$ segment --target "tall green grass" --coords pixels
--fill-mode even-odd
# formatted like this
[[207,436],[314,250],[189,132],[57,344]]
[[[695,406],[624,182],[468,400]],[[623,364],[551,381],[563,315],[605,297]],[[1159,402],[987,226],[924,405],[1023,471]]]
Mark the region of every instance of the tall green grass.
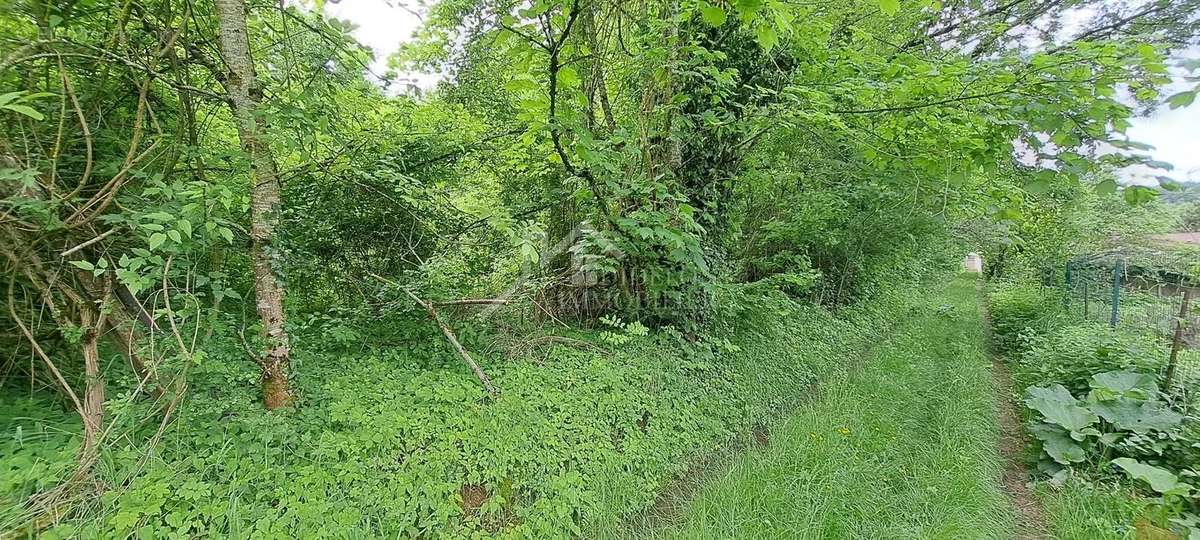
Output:
[[1044,507],[1048,528],[1056,538],[1064,540],[1121,540],[1135,538],[1134,521],[1146,512],[1149,501],[1139,496],[1131,487],[1120,485],[1109,485],[1072,479],[1058,489],[1044,483],[1037,486],[1036,495]]
[[860,366],[825,384],[820,394],[777,428],[768,447],[737,458],[729,470],[703,488],[677,523],[636,532],[639,537],[668,538],[1010,538],[1014,529],[1014,515],[999,483],[1001,465],[997,450],[994,395],[981,320],[973,280],[965,277],[955,280],[943,293],[933,295],[924,311],[902,327]]

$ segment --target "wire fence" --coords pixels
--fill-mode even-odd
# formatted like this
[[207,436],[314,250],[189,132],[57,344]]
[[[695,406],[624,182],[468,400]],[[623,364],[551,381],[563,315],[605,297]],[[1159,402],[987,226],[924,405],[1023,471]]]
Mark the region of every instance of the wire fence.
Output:
[[1186,403],[1196,403],[1200,397],[1200,282],[1177,267],[1135,263],[1125,258],[1108,255],[1097,255],[1071,261],[1065,264],[1060,283],[1064,284],[1063,307],[1067,313],[1082,320],[1106,323],[1113,328],[1145,333],[1161,341],[1165,357],[1159,374],[1165,391]]

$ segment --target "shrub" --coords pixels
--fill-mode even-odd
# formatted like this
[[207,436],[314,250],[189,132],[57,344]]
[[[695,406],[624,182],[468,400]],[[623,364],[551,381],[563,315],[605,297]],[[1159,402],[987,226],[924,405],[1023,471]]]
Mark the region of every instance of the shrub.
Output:
[[1090,377],[1091,388],[1085,396],[1074,395],[1060,384],[1030,387],[1026,391],[1025,403],[1035,414],[1030,430],[1036,438],[1041,451],[1039,469],[1048,472],[1056,471],[1055,479],[1061,481],[1067,477],[1072,465],[1089,463],[1098,471],[1109,465],[1112,471],[1121,471],[1136,480],[1143,482],[1158,495],[1150,504],[1149,523],[1157,528],[1174,531],[1191,539],[1200,534],[1200,521],[1195,505],[1187,502],[1195,487],[1182,479],[1200,475],[1196,468],[1196,449],[1200,446],[1195,418],[1189,418],[1171,409],[1158,388],[1155,374],[1126,371],[1110,371]]
[[1024,352],[1018,356],[1017,379],[1025,385],[1061,384],[1076,395],[1085,394],[1091,387],[1091,379],[1094,374],[1122,370],[1156,374],[1167,360],[1167,353],[1162,343],[1151,336],[1119,329],[1115,330],[1099,323],[1082,323],[1071,325],[1054,327],[1052,332],[1027,332],[1022,335]]
[[1177,437],[1184,417],[1169,408],[1159,391],[1154,375],[1129,371],[1111,371],[1093,375],[1089,381],[1091,387],[1082,398],[1059,384],[1029,387],[1026,391],[1025,404],[1036,413],[1031,431],[1041,443],[1042,451],[1056,463],[1063,466],[1121,456],[1153,459],[1161,455],[1164,449],[1164,441]]
[[1019,352],[1022,348],[1022,335],[1028,335],[1031,331],[1044,330],[1059,311],[1057,302],[1048,288],[1022,283],[1003,283],[994,286],[988,295],[988,302],[996,344],[1005,353]]

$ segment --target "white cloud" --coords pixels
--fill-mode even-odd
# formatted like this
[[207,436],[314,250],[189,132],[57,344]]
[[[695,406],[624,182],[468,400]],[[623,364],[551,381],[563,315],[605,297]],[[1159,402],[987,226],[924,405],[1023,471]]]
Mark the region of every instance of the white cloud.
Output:
[[[1148,153],[1156,160],[1174,164],[1174,169],[1168,172],[1141,166],[1130,167],[1123,170],[1121,176],[1126,182],[1148,185],[1158,184],[1152,176],[1165,175],[1178,180],[1200,181],[1200,102],[1189,107],[1172,110],[1164,104],[1148,116],[1133,119],[1127,133],[1130,139],[1152,145],[1156,148]],[[1191,89],[1197,84],[1185,80],[1186,72],[1178,68],[1172,68],[1174,82],[1162,91],[1164,99],[1178,92]],[[1200,50],[1190,49],[1179,54],[1177,59],[1189,59],[1200,58]]]
[[[402,43],[412,39],[414,33],[422,24],[422,16],[424,8],[419,0],[343,0],[339,2],[326,2],[324,10],[328,16],[347,21],[356,26],[352,33],[359,42],[371,48],[375,54],[375,60],[370,67],[376,75],[383,75],[387,70],[387,58],[398,49]],[[410,72],[401,72],[399,76],[399,82],[412,84],[423,89],[432,88],[442,77],[438,74],[433,74]]]

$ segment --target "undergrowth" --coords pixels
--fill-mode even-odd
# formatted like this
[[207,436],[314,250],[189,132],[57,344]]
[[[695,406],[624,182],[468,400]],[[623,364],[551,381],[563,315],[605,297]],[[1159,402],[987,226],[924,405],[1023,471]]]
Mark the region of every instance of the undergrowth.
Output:
[[[1082,320],[1060,303],[1056,289],[1017,283],[993,284],[989,299],[998,341],[1009,362],[1026,406],[1025,411],[1043,486],[1037,491],[1047,510],[1051,528],[1062,538],[1124,538],[1133,536],[1136,522],[1140,535],[1200,535],[1200,511],[1194,499],[1200,461],[1200,424],[1193,396],[1166,388],[1165,373],[1170,350],[1161,327],[1122,323],[1115,327]],[[1176,380],[1172,387],[1192,385]],[[1183,354],[1184,362],[1190,361],[1190,353]]]
[[[714,317],[705,335],[692,340],[669,327],[651,333],[622,322],[606,330],[572,333],[593,345],[587,349],[558,344],[509,359],[493,344],[497,337],[478,325],[460,325],[462,336],[503,392],[490,400],[428,321],[416,319],[389,329],[401,347],[366,348],[363,352],[299,349],[293,357],[300,368],[297,408],[264,415],[258,402],[257,371],[225,337],[226,349],[212,348],[192,373],[190,394],[152,452],[144,443],[157,425],[149,421],[136,433],[110,441],[96,472],[106,490],[69,519],[45,532],[44,538],[173,537],[289,538],[434,537],[567,537],[622,521],[653,502],[659,488],[698,456],[717,448],[753,424],[767,422],[804,399],[820,375],[833,373],[906,305],[902,294],[884,294],[835,315],[822,308],[797,304],[776,291],[747,286],[721,287]],[[43,435],[12,438],[33,429],[13,422],[0,462],[5,477],[5,529],[14,528],[22,501],[70,467],[77,430],[42,430]],[[155,416],[136,401],[125,411],[130,418]]]

